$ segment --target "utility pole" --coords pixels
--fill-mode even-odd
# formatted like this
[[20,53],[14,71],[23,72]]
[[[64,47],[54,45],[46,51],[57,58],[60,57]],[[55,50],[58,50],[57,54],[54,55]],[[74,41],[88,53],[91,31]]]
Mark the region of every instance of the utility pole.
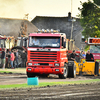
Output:
[[71,46],[70,44],[71,48],[71,50],[73,50],[74,44],[73,35],[72,37],[73,33],[73,22],[77,21],[76,20],[72,18],[72,0],[71,1],[71,23],[72,21],[71,32],[70,40],[71,44],[70,42]]

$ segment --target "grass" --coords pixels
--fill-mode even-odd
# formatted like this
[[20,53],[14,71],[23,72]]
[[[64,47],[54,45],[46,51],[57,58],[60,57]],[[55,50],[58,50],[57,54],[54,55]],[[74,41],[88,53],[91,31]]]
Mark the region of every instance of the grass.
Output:
[[38,84],[40,85],[27,85],[26,83],[24,84],[18,84],[4,85],[0,85],[0,89],[6,89],[10,88],[8,89],[13,88],[23,88],[36,87],[50,86],[56,85],[60,85],[71,84],[83,84],[87,83],[100,82],[100,79],[93,79],[89,80],[85,80],[75,81],[67,82],[69,81],[63,82],[42,82]]
[[15,72],[7,71],[0,71],[0,73],[13,73]]
[[7,69],[0,69],[0,73],[26,73],[26,68],[19,68],[13,69],[9,69],[5,68]]

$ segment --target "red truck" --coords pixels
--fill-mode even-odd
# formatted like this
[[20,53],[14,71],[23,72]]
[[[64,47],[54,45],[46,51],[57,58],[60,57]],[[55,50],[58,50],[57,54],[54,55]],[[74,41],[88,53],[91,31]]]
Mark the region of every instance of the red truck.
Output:
[[[72,72],[72,73],[76,74],[75,72],[76,70],[73,65],[73,68],[68,68],[68,60],[67,55],[66,51],[67,53],[66,34],[64,33],[54,33],[48,32],[50,33],[45,32],[47,33],[39,32],[41,33],[30,33],[29,36],[29,41],[27,51],[27,62],[26,66],[27,77],[44,76],[48,76],[50,74],[55,74],[59,76],[59,78],[60,78],[64,79],[68,77],[68,73]],[[76,75],[71,76],[73,77]],[[68,70],[69,69],[71,70]]]

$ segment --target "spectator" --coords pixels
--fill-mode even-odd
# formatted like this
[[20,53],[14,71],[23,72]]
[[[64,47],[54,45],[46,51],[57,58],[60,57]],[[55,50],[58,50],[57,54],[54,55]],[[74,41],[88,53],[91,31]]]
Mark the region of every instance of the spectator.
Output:
[[21,67],[26,67],[26,54],[24,50],[23,51],[23,52],[21,56],[22,60]]
[[94,58],[92,52],[91,54],[89,50],[88,49],[86,56],[86,61],[94,61]]
[[14,55],[13,51],[11,51],[11,55],[9,56],[11,56],[10,61],[11,59],[11,68],[14,69],[13,64],[14,59]]
[[81,50],[80,57],[81,59],[86,57],[85,53],[82,51]]
[[5,69],[5,50],[2,48],[1,60],[3,67],[2,69]]
[[10,54],[11,54],[10,50],[7,50],[7,54],[6,54],[8,58],[7,63],[7,67],[10,68],[11,66],[10,62],[11,64],[10,59]]
[[71,55],[70,54],[70,59],[73,61],[75,61],[75,57],[77,56],[75,52],[75,51],[74,49]]
[[15,59],[16,55],[16,49],[13,50],[14,55],[14,59],[13,64],[15,69],[16,63]]
[[82,52],[82,53],[83,58],[87,57],[86,56],[85,52]]
[[14,53],[15,57],[14,62],[14,68],[18,68],[18,49],[16,49]]

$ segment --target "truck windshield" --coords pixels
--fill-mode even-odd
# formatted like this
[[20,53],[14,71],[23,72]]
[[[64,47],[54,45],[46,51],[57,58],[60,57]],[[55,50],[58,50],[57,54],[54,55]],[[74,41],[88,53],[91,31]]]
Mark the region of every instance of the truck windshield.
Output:
[[5,39],[0,39],[0,48],[4,48],[5,46]]
[[59,48],[60,46],[60,37],[29,37],[29,47],[48,47]]
[[90,53],[100,53],[100,46],[90,45]]

